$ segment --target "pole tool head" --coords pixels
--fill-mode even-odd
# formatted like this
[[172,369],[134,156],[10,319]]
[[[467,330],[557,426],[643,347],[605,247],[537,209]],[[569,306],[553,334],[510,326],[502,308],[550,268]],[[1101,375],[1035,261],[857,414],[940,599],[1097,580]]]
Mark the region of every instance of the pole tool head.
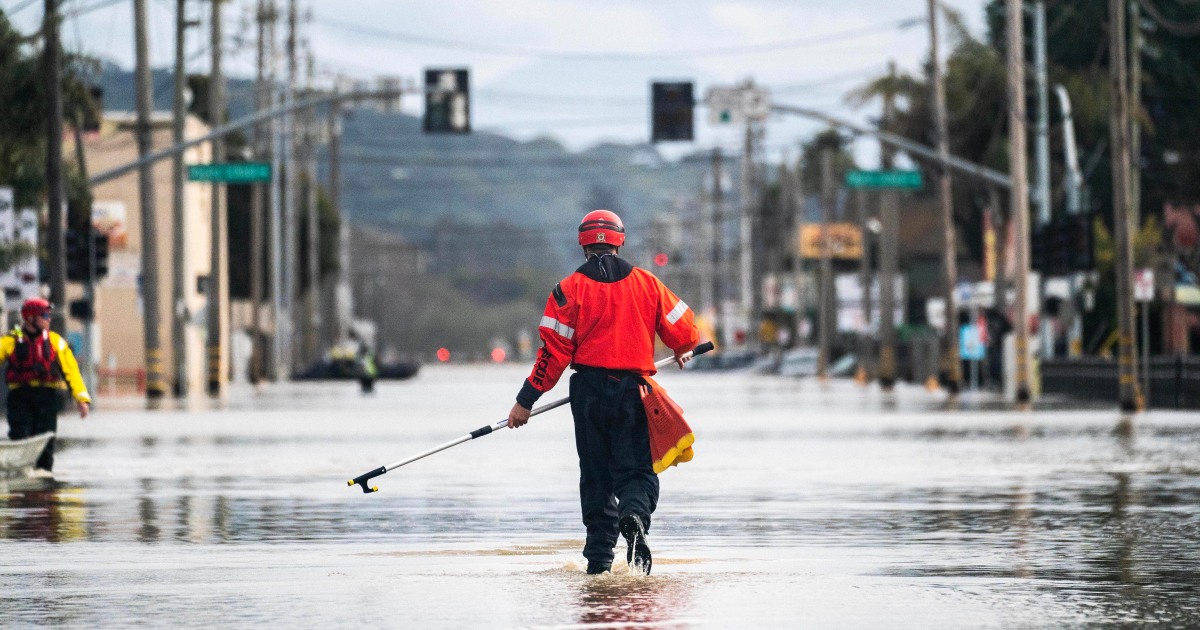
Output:
[[379,491],[377,486],[369,486],[368,483],[371,479],[386,473],[388,471],[382,466],[378,468],[363,474],[348,481],[348,486],[359,485],[365,495]]

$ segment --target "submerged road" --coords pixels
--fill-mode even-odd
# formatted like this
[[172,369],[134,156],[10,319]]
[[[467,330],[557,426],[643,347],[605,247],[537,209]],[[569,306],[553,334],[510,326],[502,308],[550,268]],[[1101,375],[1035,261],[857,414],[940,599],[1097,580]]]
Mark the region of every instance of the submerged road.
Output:
[[[462,627],[604,628],[775,627],[1045,628],[1150,625],[1200,627],[1200,414],[1153,412],[1124,420],[1114,409],[1010,411],[968,395],[951,407],[941,394],[908,387],[887,395],[849,383],[748,375],[667,371],[660,381],[683,406],[697,435],[695,460],[662,474],[662,497],[649,538],[655,555],[653,576],[584,576],[575,455],[568,409],[553,410],[519,431],[504,430],[378,477],[379,494],[364,495],[345,480],[505,417],[526,367],[509,366],[428,366],[412,381],[381,383],[375,396],[361,397],[353,383],[308,383],[235,390],[222,409],[140,410],[135,402],[106,401],[89,420],[63,416],[56,481],[0,485],[0,627]],[[543,401],[566,396],[565,383]]]

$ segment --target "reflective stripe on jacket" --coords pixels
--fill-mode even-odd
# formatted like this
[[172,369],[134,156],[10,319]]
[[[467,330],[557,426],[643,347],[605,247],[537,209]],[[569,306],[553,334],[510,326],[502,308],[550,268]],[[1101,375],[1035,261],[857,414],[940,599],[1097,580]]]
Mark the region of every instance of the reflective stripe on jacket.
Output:
[[538,328],[542,344],[530,375],[517,400],[529,407],[541,394],[553,388],[568,365],[584,366],[632,372],[641,375],[654,375],[654,340],[656,333],[670,349],[685,351],[695,346],[700,338],[692,310],[651,273],[634,266],[614,255],[594,256],[555,287],[548,299]]
[[8,334],[0,338],[0,362],[7,361],[6,378],[10,389],[22,387],[46,387],[60,389],[70,389],[75,400],[81,402],[90,402],[90,396],[83,381],[77,362],[70,347],[62,337],[53,331],[45,331],[32,340],[19,325]]

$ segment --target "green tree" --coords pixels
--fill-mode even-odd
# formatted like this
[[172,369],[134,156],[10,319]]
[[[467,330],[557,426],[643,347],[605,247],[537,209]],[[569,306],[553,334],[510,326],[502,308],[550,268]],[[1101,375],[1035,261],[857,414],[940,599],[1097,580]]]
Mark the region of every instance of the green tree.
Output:
[[[46,194],[46,117],[45,95],[38,51],[28,50],[33,39],[22,35],[13,28],[5,13],[0,10],[0,103],[5,107],[0,113],[0,186],[11,186],[14,191],[14,201],[17,208],[42,206]],[[85,85],[71,72],[65,72],[63,83],[64,112],[95,113],[96,105]],[[91,205],[90,192],[77,171],[67,171],[68,206]],[[0,270],[7,269],[36,252],[22,244],[0,244]],[[78,56],[70,56],[65,61],[69,68],[79,68],[88,61]]]

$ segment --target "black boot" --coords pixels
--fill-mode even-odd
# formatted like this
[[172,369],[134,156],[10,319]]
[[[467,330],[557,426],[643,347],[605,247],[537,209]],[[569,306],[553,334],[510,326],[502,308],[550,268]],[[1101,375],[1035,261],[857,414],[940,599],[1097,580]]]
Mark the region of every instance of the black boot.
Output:
[[619,521],[619,529],[627,544],[627,561],[631,571],[647,575],[651,572],[652,561],[651,552],[646,541],[646,532],[640,518],[633,514],[628,514]]
[[592,575],[606,573],[611,571],[611,562],[603,562],[589,561],[587,567],[587,574]]

